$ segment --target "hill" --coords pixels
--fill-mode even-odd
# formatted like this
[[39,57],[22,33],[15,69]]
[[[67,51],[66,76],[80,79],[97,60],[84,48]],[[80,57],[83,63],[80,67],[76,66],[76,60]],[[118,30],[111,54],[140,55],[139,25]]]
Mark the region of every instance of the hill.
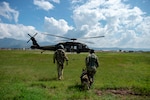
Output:
[[29,46],[30,45],[25,42],[27,41],[13,39],[11,38],[3,38],[5,39],[0,39],[0,48],[28,48]]
[[[18,40],[11,38],[2,38],[4,39],[0,39],[0,48],[30,48],[30,47],[32,44],[31,40],[28,44],[27,41],[22,40]],[[50,43],[46,42],[43,42],[38,44],[42,45],[52,45]]]

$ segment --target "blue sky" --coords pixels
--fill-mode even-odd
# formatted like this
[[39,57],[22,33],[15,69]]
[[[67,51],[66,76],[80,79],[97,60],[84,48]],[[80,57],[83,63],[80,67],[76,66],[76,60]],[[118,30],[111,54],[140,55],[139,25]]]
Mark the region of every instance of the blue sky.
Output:
[[138,48],[150,48],[150,0],[0,0],[0,38],[11,38],[24,40],[28,40],[29,36],[26,34],[31,33],[29,34],[33,35],[37,32],[39,33],[36,37],[37,41],[42,42],[49,42],[63,40],[61,39],[52,37],[42,34],[44,33],[57,35],[71,37],[80,38],[94,36],[104,35],[104,38],[95,39],[91,39],[87,40],[95,43],[93,44],[87,44],[91,47],[107,47]]

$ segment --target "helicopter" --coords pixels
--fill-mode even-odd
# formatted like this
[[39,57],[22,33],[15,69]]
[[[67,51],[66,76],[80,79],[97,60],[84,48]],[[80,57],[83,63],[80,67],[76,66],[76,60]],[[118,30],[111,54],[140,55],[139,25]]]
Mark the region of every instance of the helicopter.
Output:
[[[49,35],[55,37],[63,38],[68,40],[72,40],[71,41],[61,42],[54,45],[46,46],[40,46],[37,42],[35,38],[35,36],[39,33],[34,34],[32,37],[29,33],[28,35],[30,36],[30,39],[26,42],[28,43],[31,39],[32,43],[32,46],[29,48],[34,49],[39,49],[44,50],[40,52],[42,53],[46,50],[50,50],[53,51],[57,50],[60,45],[63,45],[64,46],[64,50],[67,52],[74,52],[78,53],[83,52],[89,52],[89,50],[91,50],[86,44],[75,41],[78,39],[76,38],[70,38],[56,35],[50,34],[46,34],[44,35]],[[94,38],[100,38],[105,36],[97,36],[95,37],[87,37],[83,39]]]

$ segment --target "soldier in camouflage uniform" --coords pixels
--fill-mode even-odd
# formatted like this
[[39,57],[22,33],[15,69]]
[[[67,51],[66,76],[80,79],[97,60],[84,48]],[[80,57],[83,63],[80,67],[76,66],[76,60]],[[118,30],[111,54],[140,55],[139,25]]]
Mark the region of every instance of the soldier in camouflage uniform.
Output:
[[90,83],[90,87],[94,81],[94,76],[96,72],[97,67],[99,67],[98,57],[95,55],[94,50],[90,50],[90,52],[88,56],[87,56],[85,60],[87,72],[89,79]]
[[57,61],[57,65],[58,77],[59,80],[63,79],[63,72],[64,64],[65,60],[68,65],[68,57],[66,55],[64,50],[62,49],[64,49],[63,45],[60,45],[56,51],[55,52],[53,57],[53,61],[55,64],[55,59]]

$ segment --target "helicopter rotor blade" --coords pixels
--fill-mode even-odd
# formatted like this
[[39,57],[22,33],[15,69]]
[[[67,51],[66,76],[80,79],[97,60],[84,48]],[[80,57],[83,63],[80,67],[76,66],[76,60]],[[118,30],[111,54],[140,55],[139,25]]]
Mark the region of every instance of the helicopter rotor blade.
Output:
[[[94,38],[101,38],[105,36],[98,36],[90,37],[78,38],[70,38],[62,36],[51,34],[43,33],[43,34],[56,37],[62,38],[73,41],[73,42],[77,40],[89,39]],[[94,44],[92,41],[91,44]],[[88,43],[90,43],[89,41]]]
[[28,35],[31,37],[32,37],[29,33]]
[[105,36],[95,36],[93,37],[87,37],[79,38],[78,40],[84,41],[85,43],[92,44],[96,44],[93,42],[89,41],[85,41],[85,39],[89,39],[96,38],[101,38]]
[[43,33],[43,34],[56,37],[62,38],[66,39],[71,40],[71,38],[60,36],[51,34],[47,34]]
[[29,43],[29,41],[32,39],[30,39],[26,42]]
[[94,44],[94,42],[86,41],[86,43],[93,44]]
[[36,33],[32,36],[34,37],[39,33]]
[[28,44],[31,39],[33,37],[29,34],[27,34],[31,37],[30,38],[27,42]]
[[85,37],[81,39],[85,39],[96,38],[101,38],[106,36],[95,36],[93,37]]
[[78,41],[82,43],[95,44],[94,42],[81,39],[78,39]]

